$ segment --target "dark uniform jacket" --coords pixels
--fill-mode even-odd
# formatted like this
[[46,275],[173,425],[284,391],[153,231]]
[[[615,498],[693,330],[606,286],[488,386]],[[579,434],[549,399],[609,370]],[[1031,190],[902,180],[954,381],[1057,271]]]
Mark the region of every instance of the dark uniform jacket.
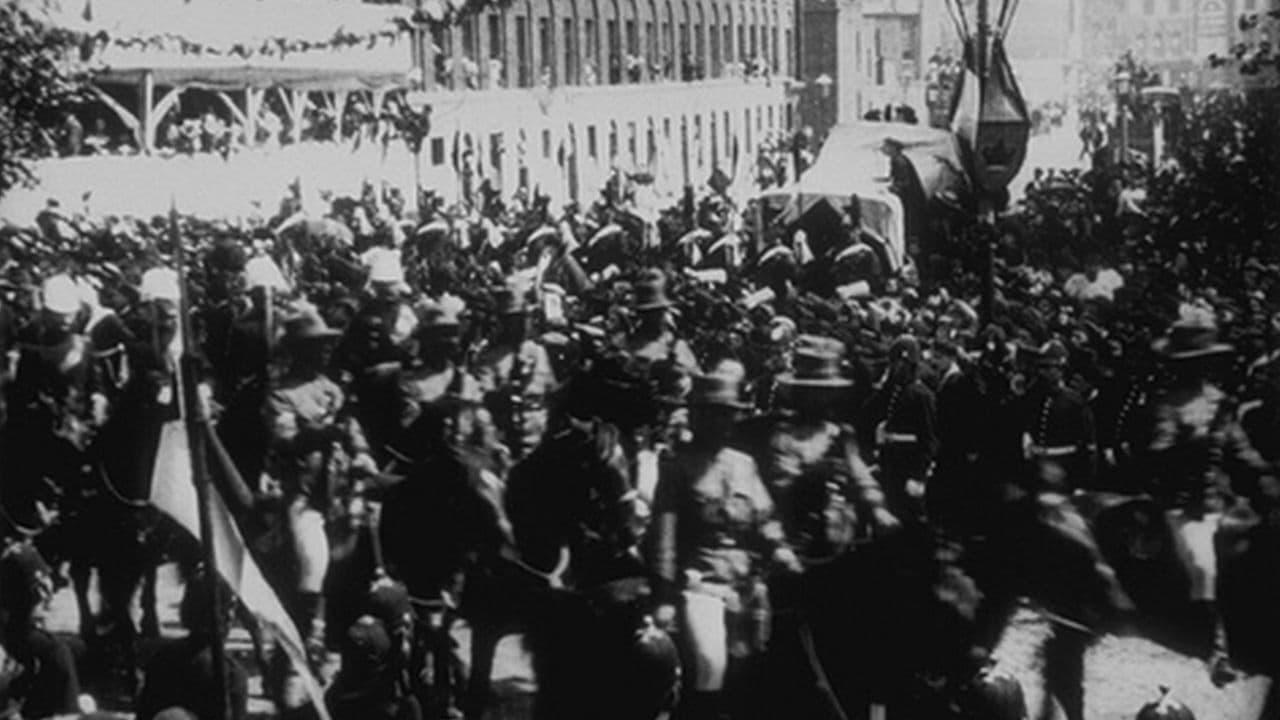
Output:
[[893,483],[900,483],[910,479],[926,481],[938,448],[935,394],[922,382],[915,380],[905,384],[890,382],[872,394],[863,409],[862,415],[863,423],[862,438],[865,446],[874,448],[884,477]]
[[1093,414],[1088,404],[1074,391],[1061,387],[1048,387],[1038,384],[1029,389],[1027,393],[1014,401],[1011,406],[1012,416],[1022,457],[1028,461],[1031,478],[1042,477],[1035,474],[1050,465],[1059,466],[1065,473],[1064,481],[1068,490],[1091,487],[1095,479],[1097,442]]

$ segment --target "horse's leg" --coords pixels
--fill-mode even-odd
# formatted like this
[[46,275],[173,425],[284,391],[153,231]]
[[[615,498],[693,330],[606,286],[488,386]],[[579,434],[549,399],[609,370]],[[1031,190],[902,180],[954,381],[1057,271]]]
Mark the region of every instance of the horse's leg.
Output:
[[160,625],[157,604],[157,582],[158,566],[153,563],[147,563],[142,570],[143,574],[140,601],[142,614],[141,621],[141,633],[143,637],[152,639],[160,637]]
[[481,720],[489,700],[491,689],[491,679],[497,647],[503,635],[499,628],[498,623],[487,620],[472,625],[470,656],[471,665],[464,708],[467,720]]
[[1044,647],[1044,669],[1045,693],[1040,718],[1053,718],[1053,701],[1055,697],[1063,709],[1067,720],[1084,720],[1084,659],[1091,638],[1088,634],[1056,624],[1052,636]]
[[89,560],[77,553],[70,561],[69,571],[79,615],[79,624],[80,636],[88,643],[92,643],[97,634],[97,628],[89,597],[91,579],[93,567]]

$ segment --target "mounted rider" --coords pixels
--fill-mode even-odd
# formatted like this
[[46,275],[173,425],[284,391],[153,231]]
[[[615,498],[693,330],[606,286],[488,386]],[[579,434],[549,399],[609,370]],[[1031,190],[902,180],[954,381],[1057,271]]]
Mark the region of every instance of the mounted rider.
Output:
[[841,374],[841,362],[845,352],[844,343],[825,337],[801,336],[793,353],[791,371],[779,376],[781,404],[789,413],[773,430],[761,471],[774,500],[788,540],[804,564],[821,563],[851,549],[861,528],[891,529],[900,524],[888,508],[885,493],[862,458],[854,428],[835,421],[835,410],[854,383]]
[[768,590],[764,580],[765,571],[772,563],[799,572],[801,564],[786,545],[782,525],[774,515],[774,504],[751,456],[727,445],[737,419],[751,407],[740,399],[739,378],[723,372],[695,377],[689,399],[693,441],[678,447],[661,468],[655,504],[653,564],[661,584],[659,595],[663,604],[655,617],[660,624],[673,624],[678,604],[688,655],[694,659],[690,691],[683,700],[682,716],[700,720],[720,717],[726,674],[732,662],[763,651],[769,638]]
[[286,323],[282,344],[291,364],[269,396],[264,410],[269,439],[266,473],[279,486],[269,494],[276,495],[278,516],[274,547],[269,551],[277,560],[267,565],[280,571],[273,580],[291,617],[316,653],[323,646],[324,630],[323,585],[329,562],[329,541],[326,524],[345,511],[345,500],[352,490],[348,482],[355,474],[374,475],[378,470],[358,421],[354,418],[342,388],[325,374],[333,344],[340,334],[327,326],[314,307],[304,304]]
[[503,431],[503,440],[516,458],[523,457],[538,444],[548,427],[547,400],[557,383],[550,357],[545,347],[529,337],[531,321],[526,289],[521,283],[514,282],[493,291],[494,312],[497,317],[498,329],[496,337],[478,350],[474,365],[474,373],[485,396],[485,403],[498,427]]
[[1156,400],[1153,411],[1155,422],[1148,451],[1154,478],[1154,492],[1166,508],[1166,516],[1174,535],[1176,552],[1191,576],[1191,601],[1195,604],[1210,647],[1207,656],[1213,681],[1221,685],[1236,677],[1229,660],[1225,631],[1217,608],[1219,548],[1223,535],[1239,528],[1239,520],[1253,515],[1249,500],[1257,497],[1257,488],[1276,483],[1275,471],[1252,446],[1236,418],[1235,401],[1211,380],[1218,364],[1231,356],[1234,347],[1218,341],[1216,322],[1207,311],[1194,310],[1175,321],[1166,337],[1156,342],[1154,349],[1164,360],[1173,378],[1169,387]]
[[41,288],[41,309],[37,318],[20,332],[17,339],[18,358],[12,383],[8,387],[8,422],[5,431],[4,483],[0,483],[0,509],[7,514],[7,521],[34,534],[54,521],[64,495],[71,501],[83,492],[83,458],[106,414],[106,398],[97,388],[91,343],[81,332],[83,307],[81,290],[69,275],[59,274],[46,279]]

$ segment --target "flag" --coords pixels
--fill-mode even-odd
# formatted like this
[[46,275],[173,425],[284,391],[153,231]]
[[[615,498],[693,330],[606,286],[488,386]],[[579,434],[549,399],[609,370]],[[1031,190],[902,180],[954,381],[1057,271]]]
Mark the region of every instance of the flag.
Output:
[[[210,531],[216,569],[245,606],[251,611],[263,629],[274,637],[299,674],[321,720],[330,720],[321,686],[309,670],[303,642],[293,622],[251,556],[242,536],[221,494],[214,490],[210,495]],[[183,420],[172,420],[163,425],[152,476],[150,502],[200,539],[199,504],[192,472],[190,441]],[[209,457],[220,463],[219,471],[230,477],[238,478],[238,473],[209,425],[204,422],[201,426],[211,450]]]

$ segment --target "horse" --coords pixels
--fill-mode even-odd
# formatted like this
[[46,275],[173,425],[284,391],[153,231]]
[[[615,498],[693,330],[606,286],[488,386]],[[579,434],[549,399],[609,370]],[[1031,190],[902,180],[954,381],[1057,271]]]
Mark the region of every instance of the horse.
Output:
[[[71,570],[81,617],[83,635],[106,659],[123,657],[123,667],[129,671],[123,683],[127,692],[133,691],[138,632],[133,623],[129,610],[133,595],[141,586],[142,636],[159,636],[155,569],[164,562],[175,557],[183,567],[193,568],[199,556],[197,542],[148,502],[163,424],[177,418],[177,404],[172,377],[160,357],[148,344],[135,343],[127,349],[132,375],[120,392],[88,451],[89,491],[74,528],[79,538],[92,538]],[[103,611],[95,619],[88,601],[90,572],[96,568]]]
[[[509,475],[502,507],[511,525],[513,544],[495,567],[479,568],[467,578],[470,597],[464,596],[463,612],[472,624],[472,670],[468,717],[480,717],[487,694],[494,650],[501,637],[512,632],[525,632],[539,685],[534,712],[536,718],[578,718],[621,717],[650,720],[674,704],[675,651],[668,637],[642,622],[652,603],[648,574],[635,548],[643,532],[616,426],[598,419],[599,413],[588,409],[596,385],[579,380],[559,401],[554,429],[530,455],[516,464]],[[571,419],[580,415],[596,420]]]
[[768,647],[761,656],[746,659],[731,667],[728,685],[730,715],[739,720],[763,720],[780,717],[802,717],[829,720],[866,720],[874,704],[887,708],[890,717],[923,718],[960,718],[944,712],[973,673],[968,663],[975,630],[973,615],[976,597],[972,584],[926,528],[914,527],[876,538],[825,562],[808,566],[799,577],[771,579],[771,595],[776,598]]

